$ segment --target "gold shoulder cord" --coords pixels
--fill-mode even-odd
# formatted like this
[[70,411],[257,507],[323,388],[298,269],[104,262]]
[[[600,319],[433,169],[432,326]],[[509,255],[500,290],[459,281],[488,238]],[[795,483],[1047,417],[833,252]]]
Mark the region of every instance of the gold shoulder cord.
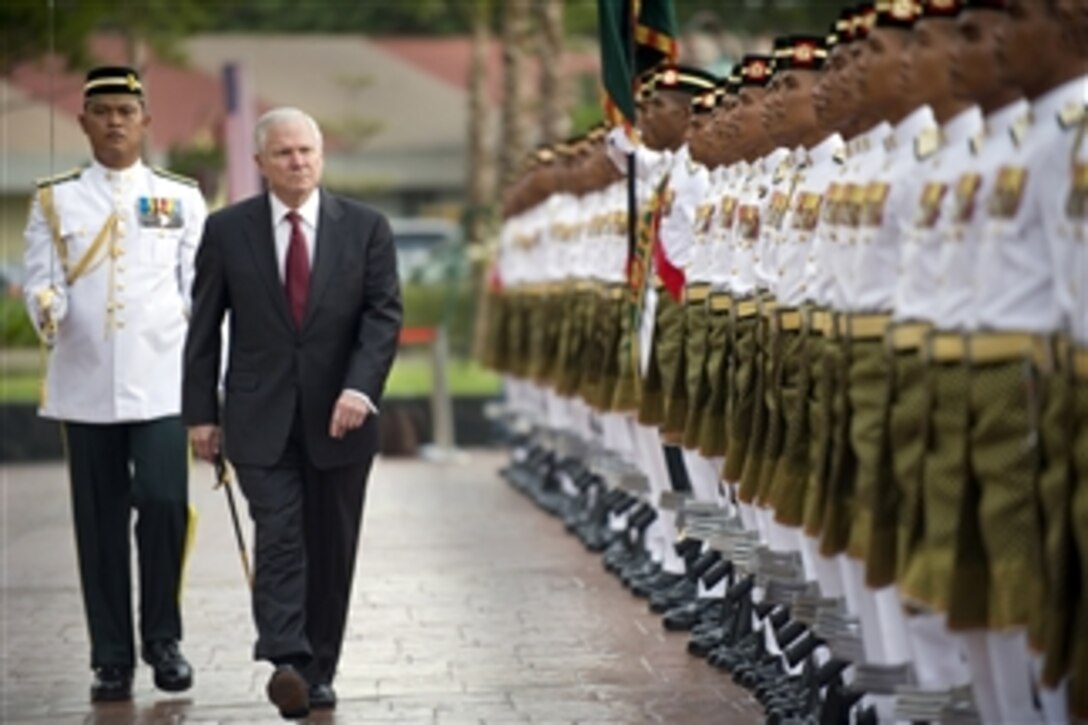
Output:
[[[105,258],[101,253],[113,236],[118,220],[115,212],[110,214],[90,247],[79,259],[73,267],[69,268],[68,249],[60,231],[60,222],[54,202],[52,185],[41,187],[38,192],[39,202],[51,231],[54,245],[66,284],[70,286],[77,280],[99,266]],[[109,256],[114,257],[116,250],[111,248]]]

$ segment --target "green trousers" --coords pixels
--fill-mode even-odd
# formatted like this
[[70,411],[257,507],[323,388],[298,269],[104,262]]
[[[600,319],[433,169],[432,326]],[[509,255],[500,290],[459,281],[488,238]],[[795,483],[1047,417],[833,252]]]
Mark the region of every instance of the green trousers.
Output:
[[79,569],[91,645],[91,666],[135,666],[135,657],[130,566],[131,514],[136,513],[135,533],[139,574],[139,625],[141,642],[181,638],[180,585],[188,519],[188,437],[179,417],[175,416],[156,420],[102,425],[68,422],[64,424]]

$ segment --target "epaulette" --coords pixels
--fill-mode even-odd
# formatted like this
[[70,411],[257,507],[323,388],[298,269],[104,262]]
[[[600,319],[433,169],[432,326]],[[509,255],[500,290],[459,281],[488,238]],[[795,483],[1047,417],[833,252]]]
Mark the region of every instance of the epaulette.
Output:
[[1080,124],[1088,111],[1088,107],[1082,102],[1076,101],[1072,101],[1064,106],[1058,113],[1058,118],[1059,124],[1063,130],[1068,130],[1073,127]]
[[199,186],[198,182],[192,178],[184,176],[156,166],[150,166],[152,172],[164,178],[195,187]]
[[943,142],[943,135],[941,131],[938,127],[930,127],[925,129],[915,138],[914,147],[916,159],[919,161],[924,161],[934,154],[940,147]]
[[1030,110],[1023,114],[1010,125],[1009,132],[1014,144],[1019,147],[1022,143],[1034,121],[1034,117]]
[[64,172],[48,177],[36,181],[36,187],[41,188],[54,185],[79,178],[86,166],[80,166]]
[[970,137],[968,141],[970,150],[973,156],[979,156],[984,146],[987,134],[984,128]]

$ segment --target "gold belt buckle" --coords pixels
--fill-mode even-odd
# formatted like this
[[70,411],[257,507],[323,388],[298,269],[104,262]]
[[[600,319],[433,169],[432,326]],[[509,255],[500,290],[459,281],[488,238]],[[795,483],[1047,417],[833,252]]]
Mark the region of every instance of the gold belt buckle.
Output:
[[710,294],[711,285],[707,283],[694,283],[687,285],[684,289],[684,300],[686,304],[696,305],[705,303]]
[[930,340],[928,348],[928,357],[931,362],[944,363],[963,361],[966,356],[967,348],[966,341],[961,333],[936,333]]
[[801,329],[803,322],[803,316],[801,310],[794,308],[780,308],[775,311],[774,317],[776,324],[778,330],[787,331],[796,331]]
[[757,300],[749,298],[736,302],[734,306],[738,319],[746,319],[755,316],[759,312]]
[[906,352],[921,349],[924,345],[926,336],[932,327],[927,323],[908,323],[899,324],[892,327],[889,337],[892,350],[896,352]]
[[711,293],[709,297],[709,307],[712,312],[729,312],[732,307],[732,297],[727,293],[718,292],[720,293]]
[[851,314],[846,319],[846,328],[851,339],[866,340],[883,338],[885,334],[891,317],[886,314]]

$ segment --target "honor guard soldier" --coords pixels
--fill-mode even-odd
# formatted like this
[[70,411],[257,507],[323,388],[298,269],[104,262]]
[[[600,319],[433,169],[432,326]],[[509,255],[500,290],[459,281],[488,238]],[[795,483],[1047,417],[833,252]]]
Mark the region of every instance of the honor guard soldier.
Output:
[[[723,478],[728,484],[740,487],[749,451],[762,450],[755,425],[757,386],[758,291],[755,271],[762,205],[773,171],[768,156],[776,147],[762,123],[762,108],[767,85],[773,73],[773,63],[770,55],[750,54],[742,57],[737,95],[738,102],[730,117],[733,141],[746,164],[736,192],[736,211],[731,216],[731,230],[727,232],[731,241],[729,287],[733,298],[732,313],[733,323],[730,368],[731,417],[728,425],[729,439],[725,456]],[[756,524],[750,504],[754,494],[753,486],[739,492],[747,528],[756,529]]]
[[1049,181],[1040,188],[1041,217],[1050,249],[1062,326],[1057,342],[1057,371],[1048,377],[1042,423],[1042,444],[1047,462],[1039,487],[1044,518],[1043,580],[1038,599],[1043,605],[1035,615],[1033,643],[1043,656],[1043,706],[1049,718],[1050,693],[1057,695],[1060,703],[1068,695],[1069,713],[1058,711],[1056,717],[1088,718],[1088,508],[1088,55],[1088,2],[1058,6],[1062,30],[1060,55],[1055,56],[1057,84],[1034,104],[1041,137],[1040,164],[1029,172]]
[[150,120],[139,75],[127,67],[102,67],[87,73],[80,122],[93,151],[93,161],[81,168],[38,183],[25,233],[26,304],[33,323],[50,351],[40,415],[61,422],[66,443],[78,559],[95,676],[91,691],[92,701],[129,700],[135,661],[130,565],[131,511],[135,509],[139,580],[139,623],[142,659],[153,667],[155,686],[171,692],[189,689],[193,672],[177,646],[182,634],[180,603],[182,571],[189,520],[187,490],[189,458],[186,432],[179,417],[182,349],[186,331],[193,260],[207,210],[195,182],[144,164],[139,155]]
[[834,154],[843,144],[838,134],[826,135],[815,113],[812,93],[827,60],[827,39],[819,36],[794,35],[784,39],[775,53],[775,73],[770,83],[764,119],[769,132],[779,146],[795,149],[796,169],[790,180],[790,193],[778,227],[770,284],[777,306],[771,314],[772,385],[768,393],[776,398],[768,408],[773,408],[771,427],[780,429],[771,439],[776,439],[780,447],[772,452],[766,501],[775,514],[769,526],[775,533],[771,542],[785,550],[802,551],[806,574],[812,580],[819,578],[810,551],[806,550],[800,528],[809,469],[808,462],[807,418],[810,375],[802,369],[808,359],[805,351],[812,333],[807,319],[807,293],[806,270],[813,251],[813,235],[818,221],[823,192],[835,167]]
[[[1055,424],[1041,428],[1039,415],[1054,418],[1051,402],[1061,404],[1060,388],[1047,389],[1053,374],[1053,344],[1085,311],[1062,301],[1060,281],[1070,245],[1047,239],[1047,226],[1066,222],[1069,212],[1053,198],[1063,189],[1054,179],[1067,179],[1082,135],[1088,61],[1084,46],[1085,10],[1082,2],[1067,6],[1008,0],[1009,16],[997,54],[1005,80],[1019,87],[1032,104],[1031,122],[1014,127],[1010,144],[995,150],[994,171],[981,179],[979,212],[983,215],[975,270],[974,325],[966,341],[966,359],[969,370],[969,472],[964,498],[978,507],[977,527],[960,536],[954,579],[958,585],[979,584],[973,592],[964,587],[964,599],[978,606],[967,613],[984,615],[999,717],[1013,721],[1032,712],[1016,696],[1025,691],[1020,671],[1026,662],[1026,627],[1031,622],[1031,598],[1024,593],[1047,585],[1058,592],[1068,572],[1058,573],[1052,568],[1061,561],[1046,542],[1060,543],[1067,506],[1062,486],[1053,487],[1044,465],[1065,455]],[[1047,605],[1047,625],[1061,631],[1062,606]],[[1055,663],[1047,678],[1053,686],[1060,671],[1061,652],[1054,652]],[[1038,48],[1041,55],[1008,52],[1007,48]],[[1065,713],[1046,712],[1048,719],[1059,720]],[[1035,600],[1053,601],[1052,593]],[[972,621],[954,623],[971,627]]]

